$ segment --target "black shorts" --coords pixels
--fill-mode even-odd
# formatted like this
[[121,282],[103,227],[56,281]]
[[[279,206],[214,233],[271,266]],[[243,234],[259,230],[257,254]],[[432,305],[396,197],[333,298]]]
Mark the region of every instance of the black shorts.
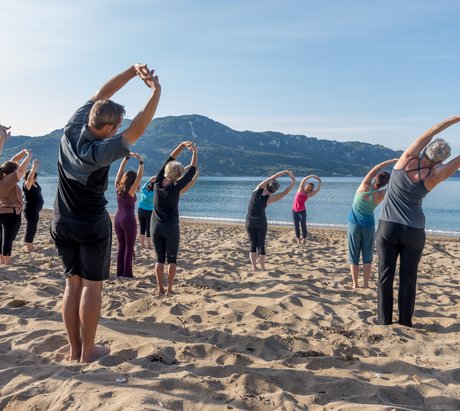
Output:
[[81,221],[61,218],[57,221],[53,220],[50,230],[51,234],[63,263],[66,277],[77,275],[84,279],[92,281],[101,281],[109,279],[110,271],[110,261],[112,238],[112,224],[108,214],[95,221]]

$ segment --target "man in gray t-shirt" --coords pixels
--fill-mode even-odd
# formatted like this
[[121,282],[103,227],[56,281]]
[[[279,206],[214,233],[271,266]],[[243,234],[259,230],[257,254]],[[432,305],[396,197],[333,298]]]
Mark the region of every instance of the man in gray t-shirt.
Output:
[[[65,126],[59,149],[58,172],[59,177],[51,233],[64,266],[66,279],[66,286],[63,299],[62,314],[68,337],[70,349],[69,359],[90,362],[109,352],[107,347],[95,345],[95,336],[100,315],[102,282],[109,278],[112,231],[111,221],[105,207],[107,203],[104,193],[107,189],[109,167],[113,161],[129,155],[129,147],[139,139],[154,116],[160,98],[161,88],[156,75],[143,64],[136,64],[116,76],[103,85],[90,100],[77,110]],[[134,119],[129,127],[121,133],[117,133],[125,112],[124,107],[108,99],[136,76],[140,77],[152,92],[144,108]]]

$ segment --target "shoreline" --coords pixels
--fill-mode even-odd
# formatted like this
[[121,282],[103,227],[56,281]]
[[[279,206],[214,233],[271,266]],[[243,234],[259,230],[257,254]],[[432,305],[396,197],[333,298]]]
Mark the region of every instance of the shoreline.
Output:
[[[243,219],[208,217],[180,216],[180,222],[188,222],[200,224],[216,224],[231,225],[244,226],[245,222]],[[427,238],[437,239],[460,240],[460,232],[449,233],[437,230],[425,229]],[[347,225],[340,226],[331,224],[330,225],[314,223],[307,223],[308,231],[323,230],[328,231],[347,232]],[[273,221],[269,220],[268,223],[271,228],[279,227],[284,228],[293,228],[293,223],[285,221]],[[46,208],[41,211],[52,216],[53,210]],[[108,213],[113,220],[115,213]]]

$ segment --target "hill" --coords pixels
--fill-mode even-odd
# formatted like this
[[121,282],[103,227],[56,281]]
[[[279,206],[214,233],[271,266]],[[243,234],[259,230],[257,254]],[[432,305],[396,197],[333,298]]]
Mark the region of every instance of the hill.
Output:
[[[192,140],[198,144],[199,152],[199,166],[202,175],[213,176],[266,176],[283,169],[292,169],[299,175],[314,173],[323,176],[363,176],[374,164],[387,159],[397,157],[401,153],[382,146],[359,142],[340,142],[299,135],[288,135],[271,131],[263,132],[237,131],[201,115],[185,115],[159,118],[153,120],[140,140],[131,149],[141,154],[145,159],[147,174],[155,173],[171,150],[182,140]],[[41,175],[56,175],[56,166],[59,142],[63,129],[58,129],[40,137],[14,136],[8,140],[4,147],[3,160],[26,147],[32,149],[35,158],[41,159]],[[184,153],[179,160],[186,164],[190,159],[189,153]],[[124,120],[123,128],[130,124],[130,120]],[[111,174],[116,174],[116,167],[112,167]]]

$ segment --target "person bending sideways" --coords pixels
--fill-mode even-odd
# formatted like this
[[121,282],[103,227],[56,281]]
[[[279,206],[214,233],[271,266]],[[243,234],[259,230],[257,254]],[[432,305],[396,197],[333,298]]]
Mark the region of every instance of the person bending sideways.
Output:
[[[178,206],[181,193],[192,181],[197,171],[197,147],[189,141],[185,141],[180,144],[174,149],[157,174],[154,185],[155,185],[154,210],[152,217],[151,230],[157,258],[155,269],[159,296],[165,293],[163,281],[165,263],[168,262],[167,294],[173,293],[173,286],[177,265],[177,256],[179,248],[180,231],[179,228],[179,213]],[[178,155],[182,152],[185,147],[192,152],[192,157],[189,169],[184,174],[184,167],[176,159]]]
[[[321,188],[321,180],[318,176],[314,175],[310,175],[302,179],[294,199],[292,207],[292,213],[295,231],[296,239],[299,244],[305,244],[307,236],[307,230],[306,217],[307,219],[306,207],[305,205],[308,200],[319,192]],[[318,182],[318,186],[315,190],[314,184],[310,182],[307,183],[307,181],[312,178],[316,179]],[[302,231],[302,239],[300,236],[300,227]]]
[[[85,104],[76,111],[65,126],[59,149],[57,194],[54,205],[54,217],[51,228],[51,233],[64,266],[66,281],[62,307],[62,314],[67,333],[70,348],[69,359],[90,362],[108,353],[108,348],[94,344],[101,309],[101,293],[103,281],[109,279],[112,226],[106,207],[107,202],[103,193],[107,190],[109,168],[113,161],[129,155],[129,147],[141,137],[154,115],[160,98],[161,88],[156,75],[143,64],[135,64],[106,82]],[[151,94],[143,109],[136,116],[126,130],[118,132],[125,111],[124,107],[108,99],[136,76],[140,77],[151,90]]]
[[[295,177],[291,171],[285,170],[271,176],[259,184],[252,193],[249,203],[246,221],[246,228],[250,243],[250,259],[253,269],[257,271],[257,258],[262,270],[265,270],[265,258],[266,254],[265,247],[265,240],[268,227],[266,213],[266,207],[271,204],[285,197],[292,189],[295,183]],[[284,175],[288,175],[291,179],[290,185],[281,193],[275,194],[281,185],[276,179]]]
[[393,159],[382,162],[373,167],[365,177],[356,191],[351,211],[348,217],[348,231],[347,235],[348,245],[348,252],[351,276],[354,289],[358,288],[359,260],[362,253],[363,267],[363,288],[368,288],[372,267],[375,233],[375,227],[374,210],[382,201],[386,191],[383,187],[388,183],[390,174],[380,169],[395,163],[398,159]]
[[398,302],[399,316],[398,323],[411,328],[415,304],[418,267],[423,251],[425,243],[425,218],[422,208],[423,198],[434,189],[437,185],[456,172],[460,167],[460,155],[445,164],[441,163],[451,155],[451,148],[442,138],[431,141],[435,135],[460,121],[460,115],[448,119],[432,127],[415,140],[404,152],[395,164],[388,186],[387,193],[383,201],[376,237],[376,246],[379,259],[378,303],[378,323],[382,325],[392,324],[393,318],[393,284],[396,268],[396,264],[399,256],[399,281]]

